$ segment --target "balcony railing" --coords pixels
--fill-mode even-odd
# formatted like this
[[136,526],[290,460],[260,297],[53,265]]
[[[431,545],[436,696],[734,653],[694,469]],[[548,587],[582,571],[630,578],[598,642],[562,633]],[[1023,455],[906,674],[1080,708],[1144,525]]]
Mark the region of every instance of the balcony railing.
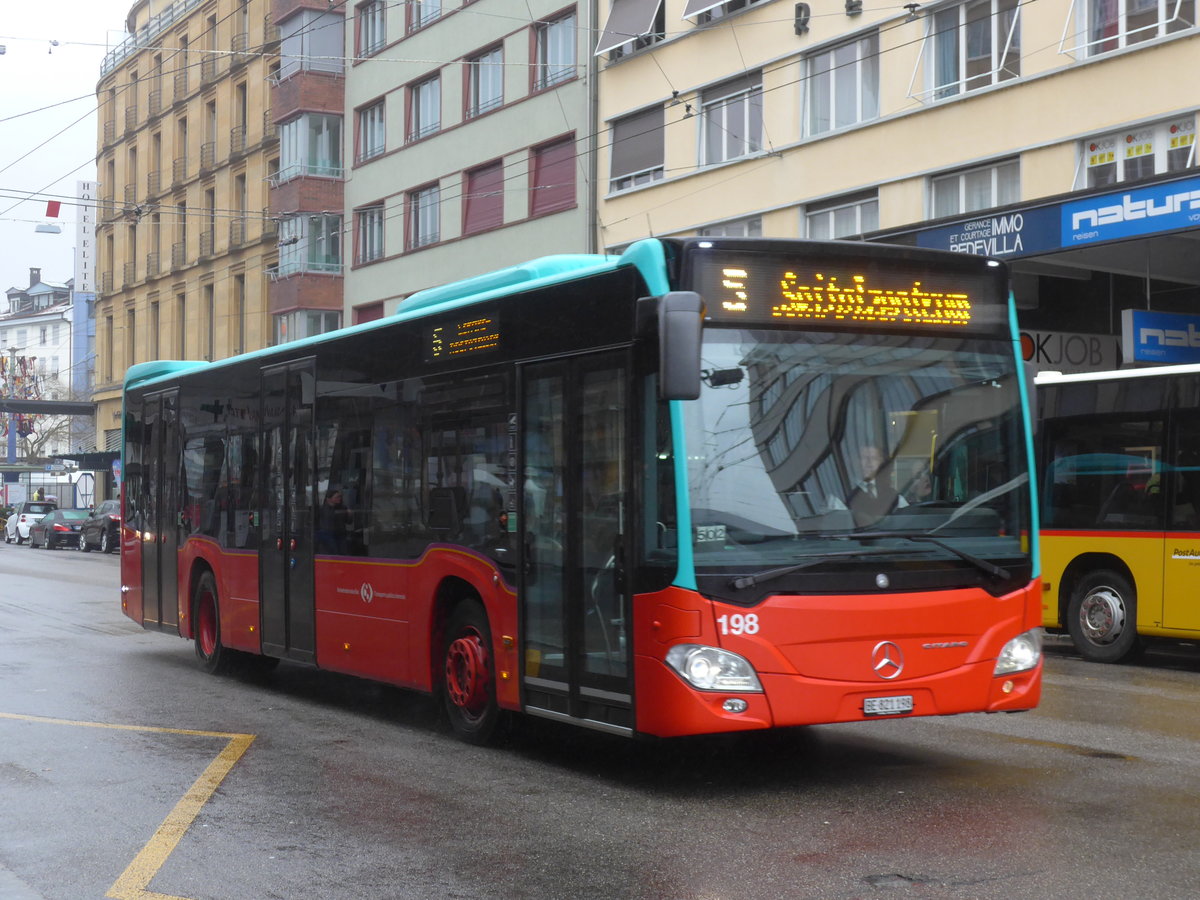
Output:
[[246,128],[243,124],[235,127],[231,130],[230,137],[230,157],[239,157],[245,153],[247,144],[246,135]]
[[187,175],[188,165],[186,156],[173,160],[172,167],[172,179],[174,184],[180,184],[186,179]]
[[229,245],[231,248],[240,247],[245,243],[246,233],[246,223],[244,219],[237,218],[230,221],[229,226]]
[[222,74],[224,58],[219,56],[208,56],[201,61],[201,78],[203,83],[208,83],[216,80]]
[[272,116],[272,109],[269,107],[263,111],[263,128],[264,142],[277,139],[277,127],[274,122]]
[[137,189],[136,184],[126,184],[124,187],[124,203],[128,206],[133,206],[136,202]]
[[233,54],[231,58],[231,64],[241,65],[246,63],[251,55],[247,52],[250,45],[248,33],[243,32],[233,35],[231,42],[231,49]]
[[161,174],[158,170],[147,173],[147,192],[148,196],[153,197],[161,193],[162,189],[161,184]]
[[172,270],[178,270],[184,267],[186,260],[186,243],[182,241],[173,243],[171,253],[171,264]]
[[163,109],[163,100],[161,87],[150,91],[148,98],[148,113],[151,117],[159,115]]
[[188,73],[186,69],[176,73],[174,77],[174,101],[179,102],[185,98],[188,92]]
[[100,274],[100,292],[103,294],[109,294],[113,293],[113,273],[110,271],[105,271]]
[[275,49],[272,45],[277,45],[280,40],[280,29],[278,25],[273,23],[271,15],[268,13],[264,18],[263,22],[264,42],[264,50]]
[[216,163],[216,142],[206,142],[201,145],[200,162],[200,170],[204,172],[208,171],[215,167]]
[[210,228],[200,232],[200,258],[205,259],[213,257],[215,249],[215,230]]
[[138,109],[136,104],[131,104],[126,106],[124,116],[125,131],[128,132],[135,130],[138,122]]
[[116,125],[114,121],[105,121],[103,125],[103,141],[105,145],[112,144],[115,140]]
[[278,233],[278,221],[272,216],[269,208],[265,207],[262,210],[262,237],[265,239],[271,238],[272,239],[276,237]]
[[146,274],[147,278],[152,278],[160,274],[160,254],[157,250],[147,254],[146,265]]
[[136,263],[131,261],[123,264],[123,285],[126,287],[133,285],[136,280]]

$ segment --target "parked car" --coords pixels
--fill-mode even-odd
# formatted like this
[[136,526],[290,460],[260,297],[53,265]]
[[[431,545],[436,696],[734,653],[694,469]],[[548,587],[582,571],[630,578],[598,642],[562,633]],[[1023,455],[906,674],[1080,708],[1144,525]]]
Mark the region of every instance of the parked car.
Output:
[[81,525],[88,515],[88,511],[81,509],[57,509],[45,514],[30,528],[29,543],[31,548],[41,547],[48,550],[52,550],[60,546],[78,547]]
[[84,552],[89,552],[94,548],[103,553],[113,553],[119,546],[121,523],[120,499],[111,499],[101,502],[82,524],[79,549]]
[[4,534],[6,543],[15,543],[20,544],[29,539],[32,526],[48,513],[57,509],[57,503],[50,501],[23,501],[17,505],[13,513],[6,521]]

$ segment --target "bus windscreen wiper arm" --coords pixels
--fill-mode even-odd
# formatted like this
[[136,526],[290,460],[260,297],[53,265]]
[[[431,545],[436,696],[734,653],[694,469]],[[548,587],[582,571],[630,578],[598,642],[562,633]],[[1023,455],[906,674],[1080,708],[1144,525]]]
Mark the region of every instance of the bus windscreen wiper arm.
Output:
[[1006,569],[973,555],[929,534],[900,532],[881,531],[868,533],[855,533],[857,538],[901,538],[917,542],[931,543],[975,566],[986,573],[1000,579],[1008,579],[1011,573]]
[[838,551],[813,555],[804,562],[751,575],[735,577],[729,581],[729,587],[739,590],[772,580],[836,558],[881,555],[894,555],[920,551],[907,551],[900,549],[887,549]]

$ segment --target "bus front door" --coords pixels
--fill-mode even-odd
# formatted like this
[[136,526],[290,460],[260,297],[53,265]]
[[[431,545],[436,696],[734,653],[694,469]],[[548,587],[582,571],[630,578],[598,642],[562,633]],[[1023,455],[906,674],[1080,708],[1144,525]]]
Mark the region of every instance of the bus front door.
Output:
[[313,407],[315,392],[314,366],[311,359],[262,370],[261,496],[259,549],[262,647],[265,654],[308,662],[315,662],[315,613],[313,565],[313,514],[314,508]]
[[521,382],[522,488],[518,522],[521,536],[522,684],[525,709],[533,714],[567,720],[622,734],[632,729],[631,658],[628,631],[630,603],[625,572],[629,482],[629,360],[625,353],[607,353],[573,360],[533,365],[524,370]]
[[142,532],[141,558],[143,598],[143,626],[176,632],[179,628],[178,553],[181,516],[179,488],[182,464],[178,414],[178,390],[147,396],[143,410],[143,489],[140,493]]

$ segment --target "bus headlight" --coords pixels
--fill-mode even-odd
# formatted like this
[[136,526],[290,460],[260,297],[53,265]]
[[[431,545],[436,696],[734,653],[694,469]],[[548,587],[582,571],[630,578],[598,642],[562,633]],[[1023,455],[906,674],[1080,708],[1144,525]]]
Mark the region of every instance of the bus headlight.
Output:
[[1016,636],[1005,645],[996,662],[994,676],[1025,671],[1036,667],[1042,656],[1042,630],[1037,628]]
[[699,645],[682,644],[671,647],[666,656],[666,662],[690,684],[697,689],[713,691],[762,692],[762,687],[750,663],[739,655],[717,648]]

